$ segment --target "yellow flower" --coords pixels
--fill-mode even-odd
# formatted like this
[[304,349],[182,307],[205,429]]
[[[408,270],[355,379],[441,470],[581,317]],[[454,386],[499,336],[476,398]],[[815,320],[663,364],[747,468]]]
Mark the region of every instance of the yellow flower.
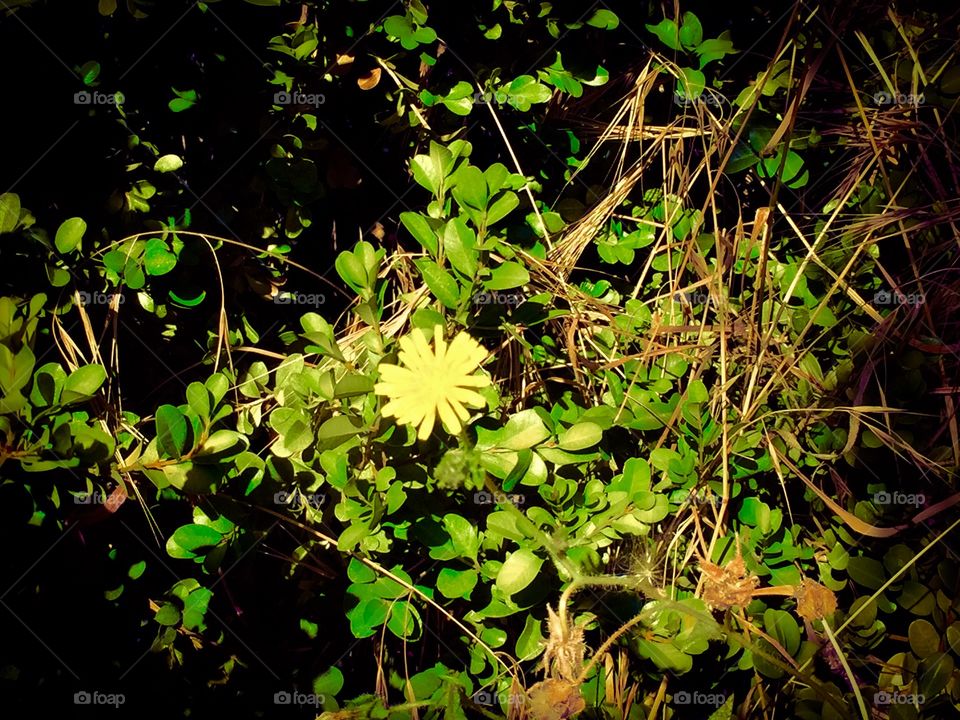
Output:
[[444,426],[451,433],[459,433],[469,416],[467,406],[478,408],[486,405],[483,397],[472,388],[481,388],[490,385],[489,376],[473,374],[487,354],[486,350],[466,332],[460,332],[448,345],[444,339],[442,327],[437,326],[434,331],[435,349],[430,346],[423,331],[418,328],[400,340],[399,365],[383,363],[379,365],[381,381],[373,387],[376,394],[388,397],[389,401],[382,409],[382,415],[396,418],[398,423],[413,425],[418,428],[418,438],[425,441],[433,430],[438,414]]

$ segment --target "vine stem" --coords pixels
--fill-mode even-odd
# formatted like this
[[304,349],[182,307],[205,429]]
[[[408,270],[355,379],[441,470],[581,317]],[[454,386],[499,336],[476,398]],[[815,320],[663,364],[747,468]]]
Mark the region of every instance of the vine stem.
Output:
[[567,620],[568,606],[573,594],[583,588],[588,586],[607,587],[641,588],[642,584],[640,580],[633,576],[621,576],[603,575],[601,576],[580,576],[573,579],[564,590],[558,603],[558,614],[564,634],[568,632]]
[[579,685],[583,683],[593,668],[617,640],[626,632],[641,621],[642,614],[638,613],[626,623],[619,628],[601,645],[593,655],[576,680],[574,684]]
[[863,720],[868,720],[869,716],[856,678],[853,673],[851,668],[848,663],[844,654],[826,619],[822,619],[822,624],[825,632],[848,678],[848,680],[856,698],[859,709]]

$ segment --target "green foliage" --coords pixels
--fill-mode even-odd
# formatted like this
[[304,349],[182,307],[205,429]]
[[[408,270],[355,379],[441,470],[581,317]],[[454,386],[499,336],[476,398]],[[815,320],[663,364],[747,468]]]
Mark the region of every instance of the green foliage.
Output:
[[[890,705],[890,717],[939,717],[958,705],[960,571],[944,541],[956,527],[956,441],[948,411],[954,365],[951,281],[954,268],[952,169],[939,157],[899,166],[880,151],[823,191],[824,167],[855,161],[897,123],[834,107],[848,134],[791,104],[810,90],[799,59],[823,50],[808,25],[774,54],[736,50],[754,42],[740,24],[724,31],[708,7],[653,22],[645,7],[572,13],[548,3],[500,2],[451,8],[409,0],[385,12],[358,1],[296,6],[273,0],[247,0],[251,7],[200,3],[201,14],[254,13],[271,61],[259,82],[251,174],[195,226],[194,209],[208,202],[190,186],[222,137],[189,134],[216,106],[209,71],[163,75],[153,111],[132,95],[109,106],[124,165],[104,211],[36,201],[38,220],[12,191],[0,196],[0,255],[9,262],[0,311],[0,480],[12,547],[34,542],[32,532],[74,530],[106,557],[88,582],[134,635],[192,688],[242,687],[262,660],[245,638],[248,608],[262,604],[257,637],[293,659],[289,677],[328,718],[461,718],[512,712],[511,703],[532,703],[541,671],[550,706],[596,718],[783,716],[817,719],[862,716]],[[477,401],[460,419],[464,430],[419,437],[409,412],[385,413],[473,389],[451,387],[442,348],[462,331],[482,344]],[[889,88],[906,79],[945,103],[958,87],[955,68],[926,69],[934,39],[910,23],[858,38],[888,43],[876,67]],[[100,1],[98,22],[148,22],[159,7]],[[115,81],[104,54],[74,67],[81,87],[93,90]],[[636,69],[633,24],[667,48]],[[341,140],[354,122],[386,159]],[[433,374],[391,384],[390,373],[414,360]],[[944,142],[955,129],[948,113],[923,129]],[[373,221],[359,233],[337,224],[342,209]],[[414,327],[428,333],[430,349],[404,341]],[[631,94],[619,109],[607,107],[626,86]],[[823,70],[835,86],[852,71]],[[238,68],[230,54],[203,60]],[[912,483],[920,470],[939,484]],[[277,709],[250,699],[263,716]]]

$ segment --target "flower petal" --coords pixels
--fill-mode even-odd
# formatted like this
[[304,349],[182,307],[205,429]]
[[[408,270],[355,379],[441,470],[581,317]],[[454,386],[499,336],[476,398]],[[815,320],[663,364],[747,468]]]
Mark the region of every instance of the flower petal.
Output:
[[[401,348],[398,354],[398,358],[402,364],[413,371],[418,371],[430,365],[432,361],[432,354],[429,349],[424,340],[423,344],[418,343],[417,338],[422,339],[422,333],[418,333],[405,336],[399,342]],[[426,354],[423,353],[426,348]]]
[[462,387],[473,387],[480,388],[489,386],[491,382],[489,377],[485,375],[465,375],[456,377],[455,385]]
[[462,404],[478,408],[486,406],[486,399],[480,394],[466,388],[459,387],[453,388],[447,393],[448,397]]
[[431,405],[420,423],[418,437],[420,440],[424,440],[428,439],[434,427],[436,416],[436,408]]
[[458,434],[462,428],[462,424],[456,413],[452,409],[448,401],[444,397],[437,403],[437,409],[442,422],[449,431],[454,434]]
[[452,397],[446,398],[453,410],[463,422],[467,421],[470,414],[465,405]]
[[454,372],[467,374],[471,372],[484,360],[488,352],[479,343],[466,333],[462,332],[453,339],[447,354],[447,366]]
[[447,344],[443,336],[443,328],[439,325],[435,325],[434,330],[435,360],[436,366],[441,367],[445,366],[445,359],[447,351]]
[[385,364],[381,364],[378,368],[382,381],[395,383],[416,380],[415,374],[409,369],[393,365]]

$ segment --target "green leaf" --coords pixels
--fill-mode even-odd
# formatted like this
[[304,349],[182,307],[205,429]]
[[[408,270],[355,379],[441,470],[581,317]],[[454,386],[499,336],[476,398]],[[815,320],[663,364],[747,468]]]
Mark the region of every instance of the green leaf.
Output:
[[502,441],[497,445],[504,449],[517,451],[533,447],[549,437],[550,433],[537,413],[533,409],[528,409],[520,412],[512,416],[501,431]]
[[699,46],[703,39],[703,28],[697,16],[691,12],[684,12],[682,18],[682,24],[679,33],[679,40],[686,49],[691,50]]
[[178,96],[169,102],[168,106],[171,111],[177,113],[182,112],[194,106],[197,101],[197,94],[195,90],[179,91],[174,88],[173,92]]
[[465,518],[456,514],[450,513],[443,517],[444,527],[450,536],[454,548],[460,556],[476,561],[480,545],[480,539],[478,530],[472,523]]
[[346,439],[357,436],[362,429],[350,419],[347,415],[339,415],[324,422],[317,431],[317,440],[323,442],[328,446],[341,444]]
[[196,462],[212,461],[217,462],[240,454],[248,448],[249,442],[246,436],[238,432],[227,429],[220,429],[211,434],[203,443],[195,457]]
[[187,449],[189,423],[187,419],[179,409],[173,405],[165,404],[157,409],[155,421],[157,434],[157,449],[165,458],[181,458]]
[[704,92],[706,81],[705,75],[699,70],[687,67],[684,67],[680,69],[680,81],[682,97],[693,100],[697,98]]
[[373,390],[374,382],[372,379],[364,375],[354,373],[346,375],[336,384],[334,395],[337,399],[344,398],[353,397],[366,394]]
[[579,451],[593,446],[600,442],[602,438],[602,430],[600,426],[592,422],[580,422],[571,427],[559,436],[558,440],[558,444],[561,449],[569,451]]
[[406,37],[412,33],[413,27],[411,23],[405,16],[397,15],[391,15],[384,20],[383,27],[384,31],[389,35],[399,38]]
[[60,402],[68,403],[89,398],[94,395],[106,379],[106,371],[102,365],[93,364],[84,366],[77,369],[66,378]]
[[187,402],[191,411],[200,417],[206,419],[210,418],[211,408],[211,404],[210,393],[206,386],[198,382],[191,382],[188,386],[186,392]]
[[[305,410],[298,408],[281,406],[274,409],[270,414],[269,425],[279,434],[286,445],[295,446],[299,449],[305,448],[312,439],[312,432],[310,432],[311,418]],[[310,439],[306,440],[302,446],[298,438],[304,434],[308,435]]]
[[454,87],[442,100],[443,105],[454,114],[461,116],[465,116],[469,115],[473,108],[473,87],[468,83],[464,81],[460,81]]
[[501,220],[519,206],[519,199],[515,192],[508,191],[495,200],[488,209],[486,216],[486,222],[487,226],[493,225]]
[[409,602],[399,602],[392,605],[387,622],[387,627],[393,634],[402,639],[410,638],[416,635],[417,628],[422,625],[419,613],[414,605]]
[[910,647],[914,654],[921,658],[926,658],[931,656],[939,651],[940,641],[940,635],[935,626],[927,620],[923,619],[913,620],[908,629],[908,636]]
[[919,667],[920,684],[919,689],[921,694],[927,698],[935,697],[947,686],[954,674],[955,663],[952,656],[948,653],[942,653],[925,657]]
[[438,244],[437,233],[429,219],[419,213],[411,212],[403,212],[400,216],[401,222],[408,231],[428,252],[435,259],[438,255]]
[[673,50],[681,50],[679,35],[679,28],[674,20],[665,19],[656,25],[646,24],[646,29],[654,34],[668,47]]
[[521,75],[511,82],[505,89],[508,95],[510,104],[522,112],[528,111],[532,104],[546,103],[550,100],[552,93],[548,87],[529,75]]
[[530,282],[530,277],[529,273],[524,266],[517,262],[506,262],[491,271],[491,278],[484,283],[486,289],[499,291],[511,289],[525,285]]
[[335,268],[343,280],[355,290],[359,292],[366,288],[367,282],[367,274],[363,264],[353,251],[343,251],[337,257],[335,263]]
[[874,559],[869,557],[851,557],[848,562],[847,572],[851,579],[858,584],[872,590],[877,590],[882,586],[886,579],[886,574],[880,561]]
[[589,26],[607,30],[612,30],[618,27],[620,21],[617,15],[613,12],[607,9],[599,9],[586,22]]
[[[184,307],[195,307],[202,303],[206,296],[206,291],[202,290],[194,297],[185,297],[180,295],[173,290],[169,290],[169,295],[172,301]],[[129,279],[127,281],[127,285],[133,288]],[[139,287],[143,287],[143,282],[142,279],[139,283]]]
[[155,616],[156,622],[164,626],[174,626],[180,623],[181,615],[179,610],[173,603],[164,603],[157,612]]
[[128,577],[135,580],[140,578],[143,574],[146,568],[146,561],[141,561],[134,564],[129,568],[128,573]]
[[468,599],[478,580],[478,572],[472,568],[461,571],[454,570],[450,568],[443,568],[437,576],[437,588],[441,594],[450,599],[464,598]]
[[341,671],[335,666],[331,666],[328,670],[315,678],[313,684],[313,691],[316,695],[329,696],[335,696],[342,690],[344,683],[344,677]]
[[435,297],[445,306],[450,309],[455,309],[459,302],[459,286],[456,280],[451,275],[432,260],[422,259],[415,263],[426,284]]
[[468,227],[462,218],[458,217],[449,221],[445,228],[443,236],[444,250],[447,259],[454,268],[468,278],[473,278],[476,274],[478,269],[476,243],[476,233]]
[[197,588],[191,592],[184,602],[183,619],[183,626],[189,630],[200,631],[205,630],[204,619],[208,606],[209,602],[213,595],[212,591],[207,588]]
[[691,381],[687,389],[687,400],[692,403],[698,404],[708,402],[709,398],[709,394],[704,383],[701,380],[697,379]]
[[538,557],[528,549],[522,548],[509,555],[497,575],[496,582],[497,588],[507,595],[512,595],[524,589],[536,578],[543,563],[542,559]]
[[14,355],[6,345],[0,345],[0,389],[6,394],[19,393],[19,390],[27,386],[33,375],[35,364],[35,357],[29,346],[25,345]]
[[[803,158],[795,152],[788,150],[782,176],[784,184],[793,189],[805,186],[809,180],[809,173],[805,168]],[[758,173],[761,177],[770,178],[775,178],[779,170],[782,157],[782,151],[773,156],[765,158],[757,165]]]
[[34,382],[30,397],[31,403],[38,407],[50,407],[60,402],[61,394],[66,378],[66,374],[59,363],[51,362],[37,368],[34,374]]
[[443,169],[440,163],[428,155],[416,155],[411,162],[411,169],[415,181],[434,195],[437,196],[444,178]]
[[176,267],[177,261],[177,256],[168,249],[165,241],[158,238],[154,238],[148,241],[143,257],[144,263],[144,269],[148,275],[155,276],[160,276],[168,273]]
[[3,193],[0,197],[0,233],[10,233],[18,226],[21,209],[20,199],[18,195],[14,193]]
[[523,661],[527,661],[536,657],[543,652],[543,647],[542,643],[543,639],[541,628],[541,621],[528,614],[526,619],[524,628],[519,637],[516,644],[516,655],[518,660]]
[[181,168],[184,164],[182,159],[177,154],[166,154],[157,159],[154,166],[154,171],[162,173],[173,172]]
[[525,535],[518,529],[516,517],[511,513],[507,511],[496,511],[487,516],[487,525],[486,536],[498,536],[518,542],[525,540]]
[[192,553],[200,549],[218,545],[223,539],[223,535],[208,525],[191,524],[182,526],[175,531],[170,540],[185,551]]
[[[771,512],[769,507],[759,499],[754,497],[748,497],[743,500],[742,506],[738,514],[738,519],[747,524],[758,528],[763,532],[767,531],[770,525]],[[653,462],[654,458],[653,453],[650,460]],[[656,462],[653,463],[656,467]]]
[[228,391],[230,383],[224,374],[218,372],[212,375],[206,380],[204,384],[212,395],[213,405],[219,404]]
[[692,670],[693,662],[692,656],[682,652],[671,641],[662,641],[641,639],[636,642],[637,649],[640,655],[653,661],[659,668],[681,674]]
[[791,614],[783,610],[767,609],[763,615],[765,631],[776,639],[790,655],[794,655],[800,647],[801,637],[799,625]]
[[721,59],[728,54],[733,54],[737,52],[734,48],[726,30],[719,38],[705,40],[696,48],[696,52],[699,56],[699,67],[701,70],[710,62]]
[[81,66],[79,74],[84,85],[89,86],[99,77],[101,71],[101,67],[99,63],[95,61],[90,61]]
[[484,174],[477,167],[470,165],[463,165],[455,175],[456,184],[452,192],[458,203],[477,210],[485,210],[489,201],[488,186]]
[[73,217],[63,222],[58,229],[55,238],[55,244],[59,253],[67,253],[81,248],[82,239],[87,227],[85,221],[78,217]]
[[533,447],[546,439],[550,436],[550,432],[534,409],[528,409],[515,414],[507,422],[503,428],[491,432],[480,428],[476,446],[478,450],[487,450],[495,448],[517,451]]

